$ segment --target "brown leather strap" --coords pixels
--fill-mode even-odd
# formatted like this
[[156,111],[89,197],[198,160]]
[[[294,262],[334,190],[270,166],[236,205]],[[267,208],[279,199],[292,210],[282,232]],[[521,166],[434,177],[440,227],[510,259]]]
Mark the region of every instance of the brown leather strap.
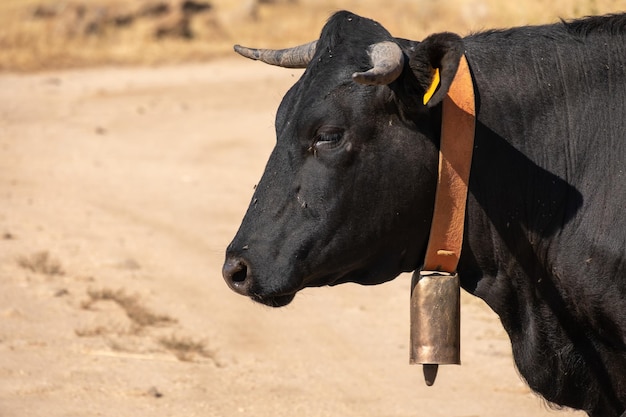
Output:
[[472,79],[467,61],[464,55],[460,59],[459,67],[448,93],[443,102],[442,119],[442,128],[439,159],[439,174],[436,193],[434,212],[423,270],[456,273],[462,246],[466,205],[475,131],[475,99]]

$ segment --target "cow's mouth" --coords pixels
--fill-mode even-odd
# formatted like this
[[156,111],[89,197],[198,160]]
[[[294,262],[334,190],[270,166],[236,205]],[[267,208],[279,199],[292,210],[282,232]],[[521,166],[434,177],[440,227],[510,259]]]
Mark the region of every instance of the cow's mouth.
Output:
[[[249,297],[252,301],[275,308],[286,306],[292,302],[297,292],[306,287],[312,287],[333,286],[349,282],[353,282],[365,285],[371,285],[380,284],[390,280],[403,271],[398,268],[398,260],[385,258],[376,262],[361,262],[353,264],[351,268],[330,273],[326,272],[304,278],[292,277],[288,280],[279,280],[270,284],[251,273],[249,262],[242,258],[233,257],[226,260],[223,269],[224,277],[230,288],[239,294]],[[297,283],[296,285],[285,285],[283,281]]]
[[280,295],[272,296],[267,296],[251,295],[250,297],[253,301],[272,307],[276,307],[276,308],[285,306],[289,304],[295,297],[295,293],[293,294]]

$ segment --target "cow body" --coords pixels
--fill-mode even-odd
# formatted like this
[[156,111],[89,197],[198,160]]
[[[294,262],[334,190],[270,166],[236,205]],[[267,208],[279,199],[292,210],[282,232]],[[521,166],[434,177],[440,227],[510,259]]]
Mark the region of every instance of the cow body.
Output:
[[[342,11],[331,18],[323,30],[313,58],[302,77],[284,97],[276,119],[277,143],[238,233],[229,247],[223,274],[233,289],[267,305],[286,305],[300,288],[352,281],[367,284],[386,282],[402,272],[421,268],[433,211],[441,120],[441,94],[426,105],[420,101],[431,80],[433,67],[442,69],[441,93],[445,94],[447,74],[454,75],[458,54],[466,54],[474,82],[477,112],[474,156],[471,169],[464,241],[458,269],[463,289],[483,299],[499,316],[512,342],[515,363],[530,387],[555,404],[586,410],[591,416],[620,416],[626,409],[626,222],[623,218],[626,207],[626,15],[596,17],[568,23],[479,33],[463,38],[448,33],[433,35],[421,42],[393,38],[379,24]],[[406,58],[401,75],[386,85],[360,85],[351,80],[351,74],[369,67],[368,45],[388,40],[398,43]]]
[[[626,222],[623,217],[626,203],[626,18],[602,18],[574,24],[522,29],[476,35],[464,41],[480,99],[467,220],[466,249],[459,271],[464,287],[485,300],[498,314],[511,338],[517,367],[531,387],[553,402],[589,411],[594,416],[620,415],[626,403]],[[610,25],[620,24],[621,32]]]

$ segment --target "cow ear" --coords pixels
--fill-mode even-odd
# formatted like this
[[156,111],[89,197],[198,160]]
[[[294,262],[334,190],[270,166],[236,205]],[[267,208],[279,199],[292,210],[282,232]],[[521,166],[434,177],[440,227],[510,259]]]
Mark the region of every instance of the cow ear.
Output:
[[409,57],[409,65],[418,82],[424,91],[424,104],[429,107],[433,107],[439,104],[443,99],[447,93],[456,74],[461,57],[464,52],[464,45],[461,37],[456,34],[448,32],[431,35],[418,44],[413,48]]

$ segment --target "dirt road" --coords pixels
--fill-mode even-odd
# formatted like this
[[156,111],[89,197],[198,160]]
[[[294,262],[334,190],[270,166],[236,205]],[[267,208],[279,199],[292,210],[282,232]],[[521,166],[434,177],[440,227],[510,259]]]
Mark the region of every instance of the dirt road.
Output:
[[273,118],[280,98],[299,75],[298,71],[270,67],[238,58],[209,64],[153,69],[98,69],[85,71],[0,76],[0,417],[103,416],[213,416],[296,417],[323,416],[358,417],[459,416],[573,416],[579,413],[551,410],[525,387],[512,365],[509,343],[496,317],[480,300],[463,295],[462,366],[443,367],[434,388],[424,386],[420,368],[408,366],[408,275],[378,287],[343,286],[302,291],[290,306],[277,310],[258,305],[229,291],[221,277],[222,253],[237,228],[274,141]]

